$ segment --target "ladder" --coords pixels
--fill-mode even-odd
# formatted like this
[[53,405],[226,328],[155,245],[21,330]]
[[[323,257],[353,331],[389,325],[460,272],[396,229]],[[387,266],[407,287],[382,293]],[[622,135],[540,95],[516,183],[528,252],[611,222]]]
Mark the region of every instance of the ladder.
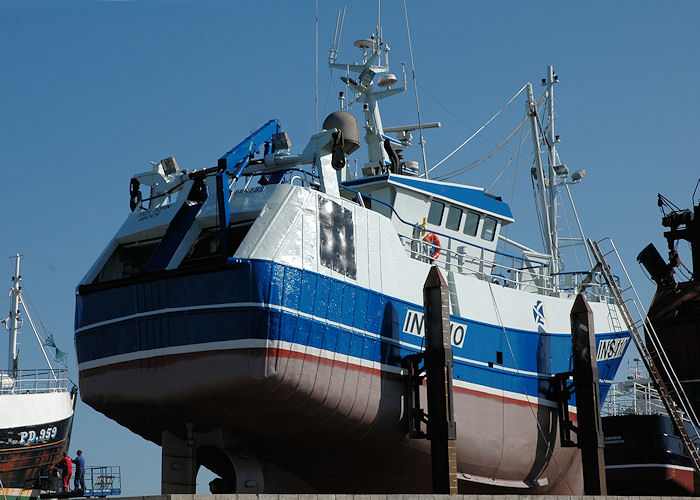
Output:
[[[651,323],[648,318],[636,291],[612,240],[607,238],[596,242],[589,239],[588,244],[597,263],[597,267],[603,276],[624,321],[644,363],[651,379],[658,391],[660,397],[693,463],[696,470],[700,471],[700,455],[695,445],[700,443],[698,419],[671,365]],[[609,255],[613,255],[622,269],[626,283],[623,291],[605,259]],[[634,306],[638,320],[634,320],[628,306],[628,302]],[[647,331],[648,343],[643,340],[639,328]],[[688,422],[693,434],[692,439],[688,429],[684,424],[684,419]],[[602,244],[607,251],[600,250]],[[629,298],[625,299],[623,294],[627,294]]]

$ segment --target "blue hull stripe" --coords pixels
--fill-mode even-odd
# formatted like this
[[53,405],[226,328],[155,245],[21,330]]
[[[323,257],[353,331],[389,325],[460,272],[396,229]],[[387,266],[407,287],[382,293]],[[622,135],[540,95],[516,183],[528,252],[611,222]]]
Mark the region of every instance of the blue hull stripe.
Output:
[[[99,360],[128,358],[128,353],[138,353],[210,343],[244,340],[277,341],[345,355],[400,370],[402,357],[420,350],[421,337],[403,332],[403,322],[408,311],[422,311],[421,307],[328,277],[267,261],[244,261],[222,271],[172,277],[77,296],[76,313],[76,350],[81,368],[100,365]],[[551,399],[550,374],[569,370],[571,351],[570,335],[512,330],[454,317],[453,321],[466,325],[466,339],[462,347],[455,347],[454,379],[504,390]],[[619,357],[599,364],[601,380],[612,379],[620,361]],[[496,364],[496,352],[502,352],[503,364]],[[597,335],[598,341],[621,334]]]

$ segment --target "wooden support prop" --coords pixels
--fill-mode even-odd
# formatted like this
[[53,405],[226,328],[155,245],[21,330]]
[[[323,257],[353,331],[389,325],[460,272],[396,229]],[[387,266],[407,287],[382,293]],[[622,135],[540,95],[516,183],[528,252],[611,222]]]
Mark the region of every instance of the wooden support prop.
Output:
[[433,486],[433,492],[439,494],[457,494],[456,424],[454,418],[452,373],[453,361],[450,332],[449,295],[448,286],[438,267],[432,266],[424,285],[424,318],[426,330],[426,345],[424,359],[426,374],[428,412],[428,438],[431,443],[431,451]]
[[571,311],[572,352],[573,356],[573,383],[575,388],[578,422],[578,446],[581,450],[584,481],[584,495],[607,495],[604,456],[604,437],[600,413],[599,376],[596,357],[595,336],[592,311],[583,294],[578,294]]

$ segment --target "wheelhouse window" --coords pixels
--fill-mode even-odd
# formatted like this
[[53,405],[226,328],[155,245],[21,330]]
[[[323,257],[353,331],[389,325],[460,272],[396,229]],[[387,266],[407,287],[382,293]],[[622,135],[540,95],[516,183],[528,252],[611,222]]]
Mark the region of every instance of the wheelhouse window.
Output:
[[457,231],[459,228],[463,211],[459,208],[450,205],[446,222],[446,228],[448,229]]
[[488,241],[493,241],[494,239],[497,224],[496,220],[489,217],[485,217],[481,235],[481,238]]
[[464,226],[463,233],[470,236],[476,236],[478,228],[480,218],[479,214],[474,212],[468,211],[466,213],[466,217]]
[[430,224],[438,226],[441,225],[443,215],[445,207],[444,203],[436,201],[432,201],[430,207],[428,216],[427,221]]

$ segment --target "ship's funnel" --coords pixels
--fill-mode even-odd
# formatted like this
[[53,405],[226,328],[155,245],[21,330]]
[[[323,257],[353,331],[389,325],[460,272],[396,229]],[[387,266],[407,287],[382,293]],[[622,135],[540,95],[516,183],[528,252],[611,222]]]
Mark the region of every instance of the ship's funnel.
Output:
[[329,130],[335,128],[341,130],[344,138],[344,151],[347,156],[360,148],[360,138],[359,125],[355,117],[348,112],[342,111],[335,111],[326,118],[323,123],[323,130]]

